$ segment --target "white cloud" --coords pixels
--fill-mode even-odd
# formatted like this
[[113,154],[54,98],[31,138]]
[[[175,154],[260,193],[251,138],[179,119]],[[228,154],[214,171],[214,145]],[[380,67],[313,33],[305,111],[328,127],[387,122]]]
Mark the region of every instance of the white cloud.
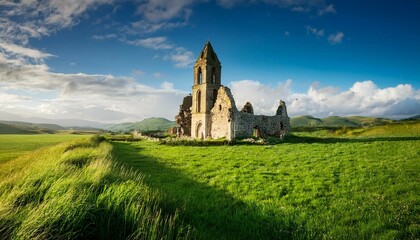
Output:
[[166,37],[151,37],[151,38],[132,40],[125,40],[125,42],[132,45],[139,46],[156,50],[170,50],[164,55],[163,59],[169,61],[173,62],[174,66],[178,68],[184,68],[191,67],[194,62],[194,53],[182,47],[178,47],[170,42]]
[[132,75],[138,76],[142,76],[146,73],[145,72],[141,70],[135,69],[136,70],[132,70]]
[[231,89],[238,109],[240,110],[246,102],[251,102],[252,106],[253,104],[254,112],[257,114],[274,115],[276,110],[278,106],[279,100],[291,95],[291,85],[292,81],[288,80],[284,83],[280,83],[276,86],[264,85],[258,81],[248,80],[243,80],[241,81],[235,81],[230,83],[229,86]]
[[162,77],[163,74],[159,72],[155,72],[154,74],[153,72],[153,76],[154,78],[158,78]]
[[128,44],[139,46],[147,48],[156,49],[154,50],[161,49],[170,49],[174,47],[174,45],[169,42],[166,37],[152,37],[150,38],[127,41]]
[[331,5],[328,5],[323,8],[318,10],[318,15],[320,16],[324,15],[328,13],[332,13],[336,14],[337,13],[335,9],[333,4],[329,4]]
[[312,34],[318,37],[320,37],[324,36],[324,31],[325,30],[321,29],[314,28],[310,26],[306,26],[307,34]]
[[177,47],[171,54],[166,56],[165,59],[168,59],[172,61],[175,65],[175,67],[181,68],[185,68],[192,67],[194,62],[195,62],[194,58],[194,54],[192,52],[185,49],[181,47]]
[[99,40],[113,39],[117,38],[117,35],[113,33],[112,34],[98,35],[94,35],[93,34],[92,39]]
[[188,19],[192,11],[189,7],[196,1],[192,0],[173,0],[169,1],[159,0],[149,0],[145,1],[138,6],[138,13],[144,16],[148,21],[153,22],[159,22],[176,18]]
[[337,32],[334,34],[329,35],[328,39],[329,43],[333,45],[338,44],[342,42],[344,36],[343,32]]
[[131,34],[137,34],[138,32],[145,33],[152,33],[156,32],[160,30],[177,28],[186,26],[187,24],[187,20],[178,21],[172,22],[168,21],[158,22],[152,22],[145,20],[140,20],[138,21],[133,22],[130,24],[130,28],[126,28],[126,31]]
[[41,0],[39,1],[31,0],[25,1],[0,1],[0,17],[0,31],[0,37],[3,42],[10,42],[17,43],[20,45],[26,45],[29,38],[40,38],[60,29],[72,26],[78,22],[78,18],[89,10],[103,4],[111,3],[114,0],[96,0],[74,1],[50,0]]
[[53,56],[52,54],[42,52],[38,50],[30,48],[24,47],[11,43],[0,42],[0,49],[2,49],[7,52],[11,55],[17,55],[23,57],[27,57],[35,59],[44,59]]
[[319,117],[324,117],[332,115],[347,116],[354,115],[399,118],[407,117],[420,114],[420,90],[416,90],[410,84],[400,84],[393,87],[383,88],[379,88],[371,81],[355,82],[350,89],[343,91],[333,87],[329,87],[319,88],[317,83],[311,85],[306,93],[296,93],[291,90],[292,81],[288,80],[284,83],[280,83],[276,86],[265,85],[257,81],[245,80],[233,82],[230,85],[236,101],[237,108],[240,110],[245,102],[249,101],[253,104],[256,114],[262,114],[273,115],[280,99],[285,100],[287,104],[289,115],[293,116],[306,115],[313,115]]
[[0,92],[0,99],[1,99],[3,104],[7,103],[8,104],[13,103],[17,103],[24,102],[32,99],[28,96],[24,96],[13,94],[4,93]]
[[[22,66],[11,65],[3,61],[0,66],[0,110],[13,108],[13,114],[28,115],[35,117],[64,118],[77,118],[89,120],[106,122],[113,121],[137,121],[146,117],[161,116],[172,119],[178,108],[179,104],[186,92],[175,89],[172,83],[166,81],[158,88],[141,84],[129,77],[120,77],[111,75],[67,74],[50,72],[45,65],[33,65],[29,64]],[[20,91],[20,96],[12,93],[16,91]],[[44,97],[28,97],[33,95]]]

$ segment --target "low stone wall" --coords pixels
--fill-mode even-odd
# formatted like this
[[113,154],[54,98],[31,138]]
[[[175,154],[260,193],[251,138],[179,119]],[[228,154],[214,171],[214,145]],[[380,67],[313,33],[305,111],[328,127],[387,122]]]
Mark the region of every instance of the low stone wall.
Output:
[[288,133],[287,124],[283,122],[282,116],[277,115],[273,116],[255,115],[249,113],[237,112],[234,117],[234,132],[235,138],[240,137],[248,137],[256,135],[259,135],[259,137],[272,136],[276,136],[280,137]]

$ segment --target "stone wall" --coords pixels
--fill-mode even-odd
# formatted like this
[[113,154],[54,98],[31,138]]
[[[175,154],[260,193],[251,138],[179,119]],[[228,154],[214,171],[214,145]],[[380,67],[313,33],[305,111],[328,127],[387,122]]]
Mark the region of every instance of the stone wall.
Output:
[[234,132],[235,138],[248,137],[254,136],[255,137],[261,137],[274,136],[281,137],[281,135],[285,135],[288,131],[286,125],[283,121],[282,116],[278,115],[273,116],[255,115],[249,113],[237,112],[234,117]]
[[224,137],[230,141],[233,137],[233,114],[237,111],[234,100],[229,88],[221,86],[217,93],[217,98],[215,103],[211,111],[211,137],[215,139]]
[[184,136],[191,136],[191,116],[192,96],[191,95],[184,97],[183,102],[181,105],[180,104],[178,115],[175,116],[175,121],[176,119],[177,126],[175,130],[175,134],[179,137]]

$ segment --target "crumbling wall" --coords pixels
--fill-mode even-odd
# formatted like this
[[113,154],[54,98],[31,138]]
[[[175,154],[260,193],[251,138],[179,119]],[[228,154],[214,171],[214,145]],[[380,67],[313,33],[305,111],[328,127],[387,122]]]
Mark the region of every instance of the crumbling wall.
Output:
[[211,111],[211,137],[215,139],[225,137],[230,141],[233,137],[233,116],[237,111],[234,100],[229,88],[221,86],[218,91],[216,101]]
[[[276,136],[280,137],[281,131],[281,126],[282,120],[281,116],[273,116],[255,115],[248,113],[238,112],[235,117],[234,127],[235,137],[249,137],[253,136],[257,137]],[[255,134],[258,133],[258,135]]]
[[[282,138],[286,135],[291,132],[290,120],[287,114],[286,107],[284,101],[280,101],[277,111],[275,116],[254,115],[250,110],[246,111],[236,112],[233,118],[234,120],[234,138],[249,137],[259,137],[274,136]],[[253,107],[248,101],[242,109],[249,109]]]
[[191,136],[191,116],[192,96],[190,95],[185,97],[184,98],[182,103],[180,106],[179,110],[178,115],[175,116],[175,118],[177,125],[176,129],[176,133],[178,137],[183,136]]

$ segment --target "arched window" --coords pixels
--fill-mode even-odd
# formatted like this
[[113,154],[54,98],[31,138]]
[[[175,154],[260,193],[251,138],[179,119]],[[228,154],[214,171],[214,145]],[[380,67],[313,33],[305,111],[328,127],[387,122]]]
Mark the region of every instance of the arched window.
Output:
[[197,112],[201,112],[201,91],[198,91],[197,94]]
[[197,80],[197,84],[202,84],[202,71],[200,67],[198,70]]
[[212,83],[216,83],[216,69],[214,66],[212,69]]

